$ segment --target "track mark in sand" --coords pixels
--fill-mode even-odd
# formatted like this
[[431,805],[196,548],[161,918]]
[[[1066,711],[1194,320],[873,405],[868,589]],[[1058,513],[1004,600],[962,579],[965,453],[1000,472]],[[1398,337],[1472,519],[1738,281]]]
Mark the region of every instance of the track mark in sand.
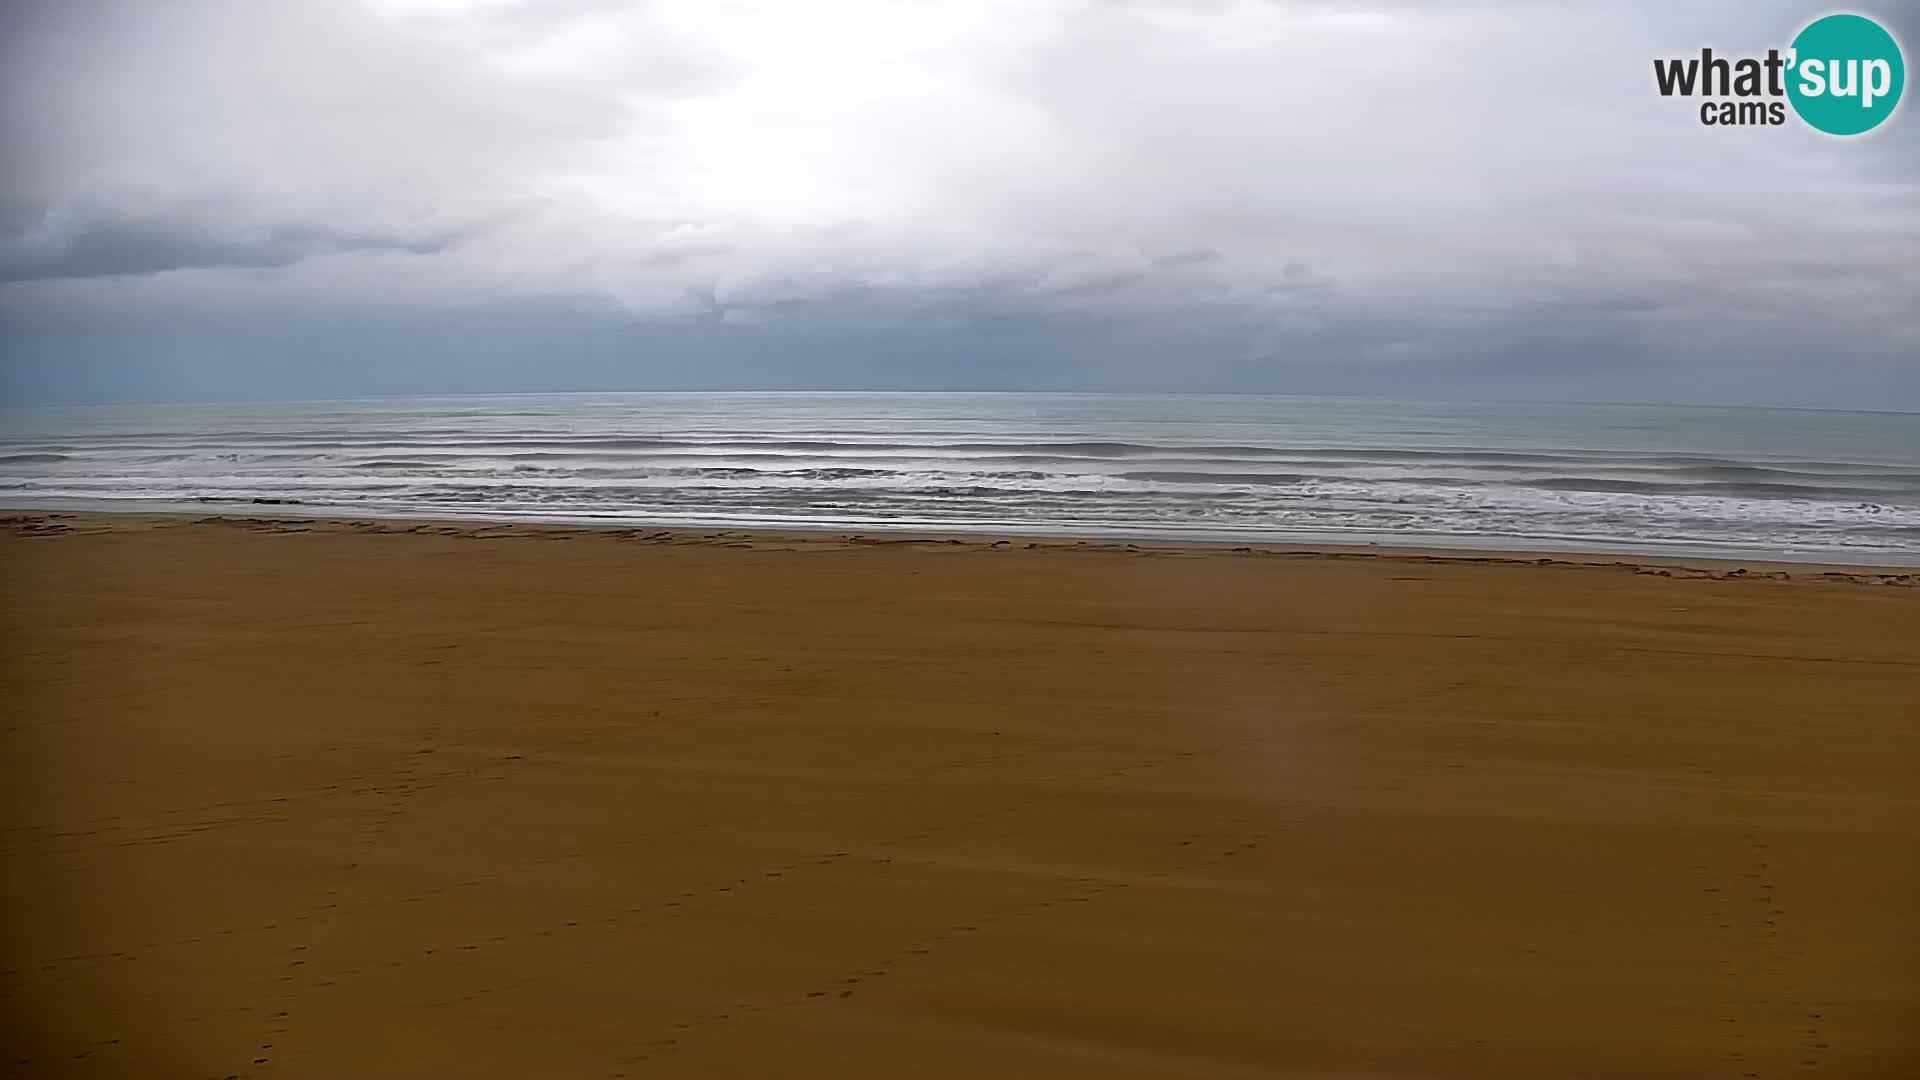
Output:
[[[981,930],[979,923],[960,923],[948,927],[868,967],[841,973],[828,985],[769,1000],[746,1001],[670,1023],[670,1033],[638,1045],[636,1052],[621,1062],[623,1069],[641,1066],[680,1047],[682,1035],[703,1028],[733,1023],[759,1014],[804,1005],[824,998],[850,999],[862,982],[883,977],[895,964],[932,953],[939,944]],[[923,827],[875,842],[873,846],[881,849],[925,842],[936,836],[983,823],[994,818],[1028,811],[1053,795],[1053,789],[1043,787],[1023,798],[942,824]],[[1083,775],[1080,780],[1110,779],[1192,757],[1192,753],[1177,753]],[[855,856],[850,851],[834,851],[815,858],[804,858],[778,868],[779,876],[810,866],[831,866]],[[928,775],[954,772],[1022,755],[1027,752],[1003,752],[935,768]],[[883,865],[893,862],[893,856],[872,856]],[[611,1075],[621,1078],[630,1074],[618,1070]],[[691,899],[693,892],[676,899]]]
[[1730,1047],[1722,1057],[1730,1076],[1745,1080],[1759,1080],[1785,1061],[1762,1062],[1752,1048],[1751,1030],[1780,1031],[1790,1022],[1801,1037],[1790,1064],[1801,1070],[1820,1070],[1831,1047],[1825,1032],[1826,1007],[1797,1000],[1788,982],[1786,966],[1791,954],[1784,943],[1782,923],[1787,914],[1778,894],[1773,851],[1746,813],[1736,816],[1742,827],[1740,837],[1716,873],[1710,861],[1695,866],[1707,876],[1701,888],[1718,954],[1717,975],[1721,990],[1715,1017],[1726,1030]]
[[[942,822],[936,822],[841,849],[824,849],[594,917],[577,917],[530,928],[443,943],[372,965],[373,970],[390,970],[437,962],[439,957],[483,951],[510,942],[546,939],[588,928],[634,928],[666,924],[688,911],[725,900],[742,891],[854,861],[891,865],[904,849],[1001,818],[1026,812],[1060,793],[1057,782],[1029,782],[1027,795]],[[305,934],[284,955],[282,968],[270,983],[285,988],[242,1010],[264,1014],[256,1045],[284,1046],[298,1036],[292,1008],[302,995],[350,984],[369,971],[332,966]],[[447,784],[461,782],[519,756],[452,769],[429,770],[432,753],[410,753],[396,764],[400,784],[360,776],[358,793],[381,796],[384,801],[365,818],[360,847],[371,848],[406,812],[409,800]],[[212,938],[329,924],[344,916],[346,907],[358,912],[391,904],[420,902],[428,897],[481,886],[488,880],[525,876],[530,870],[589,855],[584,851],[572,851],[401,897],[349,904],[336,887],[309,911],[255,926],[231,927],[166,944],[195,944]],[[938,762],[899,781],[903,788],[937,777],[968,774],[995,765],[1051,751],[1054,747],[1043,744]],[[1194,757],[1193,753],[1175,753],[1061,779],[1069,784],[1113,779]],[[436,1005],[462,1004],[526,986],[525,980],[485,986]],[[850,997],[860,981],[884,975],[884,967],[853,973],[837,993]],[[731,1020],[763,1006],[746,1002],[723,1016]],[[965,924],[949,931],[955,936],[978,932],[979,925]],[[255,1061],[249,1075],[269,1071],[271,1061]],[[818,804],[818,797],[794,801],[790,810]],[[424,733],[430,742],[440,740],[437,725]],[[718,828],[727,823],[717,820],[701,827]],[[622,845],[642,842],[645,838],[628,838]],[[720,1017],[709,1016],[699,1023],[719,1022]]]
[[[371,796],[380,804],[363,813],[363,822],[354,846],[365,848],[375,846],[388,828],[405,815],[408,801],[454,782],[479,778],[525,756],[516,753],[469,767],[422,773],[421,766],[431,751],[418,749],[404,755],[395,773],[399,781],[362,774],[305,793],[223,802],[160,812],[152,816],[164,819],[187,813],[251,808],[263,810],[291,803]],[[289,824],[289,816],[232,814],[177,822],[132,821],[126,816],[103,817],[86,823],[96,827],[47,832],[40,840],[95,839],[95,844],[70,849],[75,851],[166,842],[232,827]],[[140,958],[153,951],[203,944],[216,938],[276,931],[286,926],[326,919],[342,907],[335,888],[308,910],[269,921],[217,928],[201,934],[145,942],[125,950],[69,954],[55,958],[56,964]],[[424,891],[413,900],[477,883],[470,881]],[[537,866],[568,857],[564,855],[538,861]],[[60,854],[69,849],[55,847],[47,853]],[[108,840],[102,838],[117,833],[123,838]],[[345,869],[357,867],[358,861],[346,864]],[[578,739],[563,743],[570,748]]]
[[[661,925],[681,914],[687,905],[700,900],[714,902],[755,885],[781,880],[792,874],[858,859],[891,864],[891,854],[862,855],[849,848],[814,852],[777,864],[593,917],[573,918],[506,933],[481,936],[466,941],[446,942],[376,964],[375,969],[390,970],[435,962],[441,956],[484,951],[500,944],[549,938],[583,929],[613,927],[632,929]],[[475,770],[454,770],[421,776],[418,761],[429,755],[419,754],[401,764],[399,772],[414,782],[368,819],[367,833],[377,836],[401,816],[407,799],[451,780],[466,778]],[[584,851],[571,851],[391,900],[380,901],[378,905],[421,902],[428,897],[481,886],[490,880],[525,877],[529,871],[589,855]],[[901,780],[901,786],[910,786],[938,776],[968,772],[1049,750],[1049,746],[1002,750],[936,764]],[[305,976],[306,960],[302,958],[289,962],[274,982],[288,985],[273,1004],[290,1006],[296,992],[330,989],[367,973],[359,969],[328,971],[334,977]],[[327,922],[336,917],[340,904],[337,888],[312,910],[287,922]],[[438,1005],[460,1004],[524,987],[530,979],[483,987]],[[262,1042],[284,1042],[291,1026],[287,1008],[279,1008]],[[994,815],[1024,809],[1026,802],[936,827],[936,832],[959,828]],[[818,797],[790,801],[781,812],[818,806]],[[717,819],[694,827],[698,830],[725,828],[729,822]],[[902,838],[888,837],[862,847],[883,847],[898,844]],[[621,840],[622,847],[645,841],[645,836]],[[1116,775],[1142,766],[1130,766],[1097,775]],[[684,825],[671,830],[681,840],[689,833]],[[589,740],[591,736],[564,741],[569,745]],[[275,930],[282,925],[277,923],[252,929]],[[437,738],[437,726],[426,733]],[[305,953],[304,943],[294,948]]]
[[[1024,811],[1045,796],[1032,796],[941,823],[928,824],[909,831],[864,842],[865,854],[849,849],[810,852],[777,864],[748,871],[742,876],[672,894],[665,901],[635,906],[601,921],[624,921],[620,915],[636,915],[656,908],[681,909],[702,898],[716,899],[747,887],[851,861],[864,861],[884,865],[892,863],[897,855],[887,853],[905,845],[924,843],[937,837],[978,825],[995,817]],[[1038,753],[1037,749],[1001,751],[937,765],[920,773],[906,782],[912,784],[954,773],[962,773]]]
[[[286,815],[239,815],[211,818],[173,824],[161,824],[106,826],[90,831],[72,831],[50,834],[47,839],[91,841],[41,849],[35,854],[47,856],[71,855],[105,848],[162,845],[228,829],[287,824],[290,820]],[[287,802],[288,796],[262,800],[269,804]],[[120,833],[117,838],[109,839],[109,834]]]
[[[525,754],[509,754],[438,770],[428,768],[447,741],[444,721],[437,717],[417,734],[423,744],[405,752],[383,777],[359,776],[350,780],[364,784],[352,793],[378,796],[378,804],[364,815],[355,846],[370,855],[378,847],[389,830],[406,815],[414,798],[447,787],[491,777],[494,771],[525,759]],[[284,988],[265,1000],[273,1009],[260,1040],[263,1047],[287,1043],[294,1029],[291,1008],[301,993],[318,989],[330,990],[367,973],[362,969],[326,965],[324,955],[313,953],[311,940],[304,938],[287,948],[281,973],[272,980]],[[343,916],[343,887],[335,885],[310,909],[275,923],[246,928],[229,928],[217,934],[268,931],[297,927],[321,930]],[[578,735],[540,748],[542,752],[570,750],[593,739],[592,735]],[[430,892],[446,892],[480,883],[470,879]],[[362,903],[350,905],[356,912],[375,905]],[[258,1057],[251,1063],[257,1068],[271,1063]],[[324,974],[308,975],[303,969],[318,967]],[[400,901],[422,899],[417,895]]]
[[[1762,1075],[1751,1058],[1746,1030],[1755,1019],[1751,1014],[1756,1003],[1750,991],[1750,973],[1744,960],[1752,934],[1751,913],[1753,867],[1742,867],[1737,854],[1746,854],[1745,838],[1731,860],[1717,843],[1712,848],[1714,855],[1703,852],[1693,869],[1701,875],[1699,887],[1707,920],[1707,936],[1713,941],[1718,989],[1714,1018],[1726,1031],[1728,1046],[1721,1059],[1731,1077],[1752,1080]],[[1683,770],[1705,791],[1715,791],[1718,785],[1713,771],[1697,748],[1686,751],[1679,762]],[[1744,822],[1745,814],[1735,816]]]
[[[1094,877],[1074,878],[1072,886],[1058,894],[973,920],[949,924],[863,967],[846,970],[796,995],[755,1002],[741,1002],[732,1007],[685,1018],[670,1025],[670,1030],[681,1034],[741,1021],[769,1012],[852,999],[863,988],[898,970],[1002,925],[1019,922],[1067,905],[1093,902],[1102,895],[1132,887],[1134,882]],[[629,1068],[649,1064],[682,1045],[679,1034],[659,1038],[645,1044],[622,1064]],[[1214,865],[1257,846],[1270,835],[1261,832],[1251,839],[1221,847],[1195,866]]]
[[[1069,886],[1051,895],[938,928],[861,967],[844,970],[801,992],[759,1001],[746,1001],[670,1023],[671,1033],[649,1041],[621,1063],[623,1070],[647,1065],[681,1047],[683,1036],[700,1030],[737,1023],[766,1013],[854,998],[860,990],[898,970],[1002,926],[1015,925],[1059,909],[1092,902],[1145,881],[1161,880],[1219,866],[1259,848],[1274,836],[1272,828],[1256,828],[1248,816],[1241,815],[1221,826],[1198,831],[1174,842],[1170,847],[1178,855],[1172,868],[1128,880],[1087,874],[1070,879]],[[1113,778],[1161,766],[1197,755],[1181,753],[1091,774],[1083,779]],[[613,1076],[626,1077],[628,1072],[616,1071]]]
[[[1786,964],[1790,957],[1782,932],[1782,922],[1787,914],[1778,896],[1773,853],[1763,836],[1750,828],[1742,846],[1743,861],[1736,896],[1750,925],[1759,924],[1760,959],[1748,969],[1751,976],[1765,979],[1777,992],[1758,995],[1755,1002],[1767,1010],[1766,1024],[1782,1023],[1784,1013],[1794,1005],[1786,983]],[[1795,1062],[1800,1069],[1820,1069],[1830,1045],[1824,1035],[1824,1008],[1804,1012],[1797,1028],[1802,1036]]]
[[[352,778],[367,783],[357,791],[379,797],[375,807],[366,813],[354,845],[364,854],[372,854],[387,831],[407,812],[409,801],[418,793],[438,786],[423,769],[445,739],[444,721],[437,716],[419,735],[427,743],[404,755],[390,773],[376,781],[368,777]],[[288,947],[283,970],[273,981],[286,987],[270,998],[270,1004],[279,1006],[265,1025],[259,1044],[262,1049],[286,1042],[292,1032],[291,1008],[300,989],[333,987],[338,980],[314,977],[303,983],[301,969],[309,966],[311,945],[303,940]],[[318,930],[338,916],[343,895],[341,885],[328,889],[315,906],[294,919]],[[271,1064],[267,1057],[254,1057],[251,1063],[257,1069]],[[348,978],[359,974],[357,969],[334,973]]]
[[[105,815],[57,825],[7,825],[0,828],[0,835],[39,834],[30,839],[10,841],[17,843],[64,839],[94,839],[105,833],[175,825],[186,827],[208,824],[221,820],[237,823],[246,819],[235,817],[223,819],[193,817],[220,811],[260,810],[284,807],[289,804],[336,799],[343,793],[342,785],[336,783],[301,792],[211,802],[132,814]],[[371,788],[348,789],[345,794],[366,794],[376,790]],[[176,822],[170,820],[184,816],[193,820]],[[299,755],[283,754],[276,758],[291,758]],[[334,746],[328,751],[339,751],[347,748]]]

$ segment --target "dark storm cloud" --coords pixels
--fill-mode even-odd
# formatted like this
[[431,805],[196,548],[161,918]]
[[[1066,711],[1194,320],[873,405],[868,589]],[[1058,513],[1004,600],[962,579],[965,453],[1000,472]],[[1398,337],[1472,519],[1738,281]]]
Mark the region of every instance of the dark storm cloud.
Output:
[[387,250],[425,256],[446,251],[476,234],[474,227],[404,231],[350,228],[322,223],[291,223],[244,229],[222,221],[219,214],[106,216],[74,223],[58,221],[45,214],[17,210],[0,216],[0,283],[149,274],[198,269],[258,269],[288,266],[315,255]]

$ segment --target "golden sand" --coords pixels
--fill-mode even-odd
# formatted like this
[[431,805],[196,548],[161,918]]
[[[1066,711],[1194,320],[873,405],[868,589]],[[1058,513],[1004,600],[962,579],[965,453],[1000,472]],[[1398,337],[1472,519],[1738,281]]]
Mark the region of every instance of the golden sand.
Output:
[[1155,545],[953,542],[712,532],[14,515],[5,536],[6,1064],[14,1075],[165,1077],[1437,1077],[1920,1077],[1920,593],[1912,576],[1667,563],[1176,549]]

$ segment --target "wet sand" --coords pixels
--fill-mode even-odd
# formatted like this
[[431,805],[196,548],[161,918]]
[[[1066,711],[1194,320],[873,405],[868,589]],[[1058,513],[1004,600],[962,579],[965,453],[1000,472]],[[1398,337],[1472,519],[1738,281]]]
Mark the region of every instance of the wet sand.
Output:
[[1911,573],[1656,562],[1009,541],[234,519],[11,514],[5,525],[5,1063],[21,1076],[299,1077],[1914,1077],[1920,1065],[1920,589]]

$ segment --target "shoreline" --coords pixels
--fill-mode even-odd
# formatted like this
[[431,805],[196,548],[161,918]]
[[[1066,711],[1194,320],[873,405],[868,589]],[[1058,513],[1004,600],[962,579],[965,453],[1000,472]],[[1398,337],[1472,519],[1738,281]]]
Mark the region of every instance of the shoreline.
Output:
[[668,524],[622,524],[573,521],[353,514],[267,503],[244,510],[175,511],[44,510],[0,507],[0,529],[15,533],[54,533],[75,527],[124,531],[191,526],[400,534],[423,533],[481,539],[536,538],[559,532],[639,543],[678,545],[772,542],[822,548],[895,546],[969,549],[1094,552],[1171,557],[1223,556],[1333,561],[1370,559],[1388,562],[1607,569],[1687,579],[1847,582],[1898,587],[1920,587],[1920,564],[1874,563],[1712,555],[1599,552],[1557,548],[1533,550],[1405,544],[1349,544],[1271,540],[1126,537],[990,530],[808,527],[773,528]]
[[23,422],[4,442],[23,455],[0,507],[56,512],[246,514],[258,505],[301,516],[786,532],[822,530],[1239,546],[1438,550],[1920,569],[1920,430],[1898,420],[1721,417],[1689,407],[1528,403],[1510,415],[1491,403],[1385,401],[1332,411],[1307,398],[1229,395],[1181,404],[1146,395],[1034,395],[963,405],[911,391],[869,404],[834,393],[689,394],[510,395],[516,403],[419,396],[362,405],[251,402],[212,412],[186,407]]

